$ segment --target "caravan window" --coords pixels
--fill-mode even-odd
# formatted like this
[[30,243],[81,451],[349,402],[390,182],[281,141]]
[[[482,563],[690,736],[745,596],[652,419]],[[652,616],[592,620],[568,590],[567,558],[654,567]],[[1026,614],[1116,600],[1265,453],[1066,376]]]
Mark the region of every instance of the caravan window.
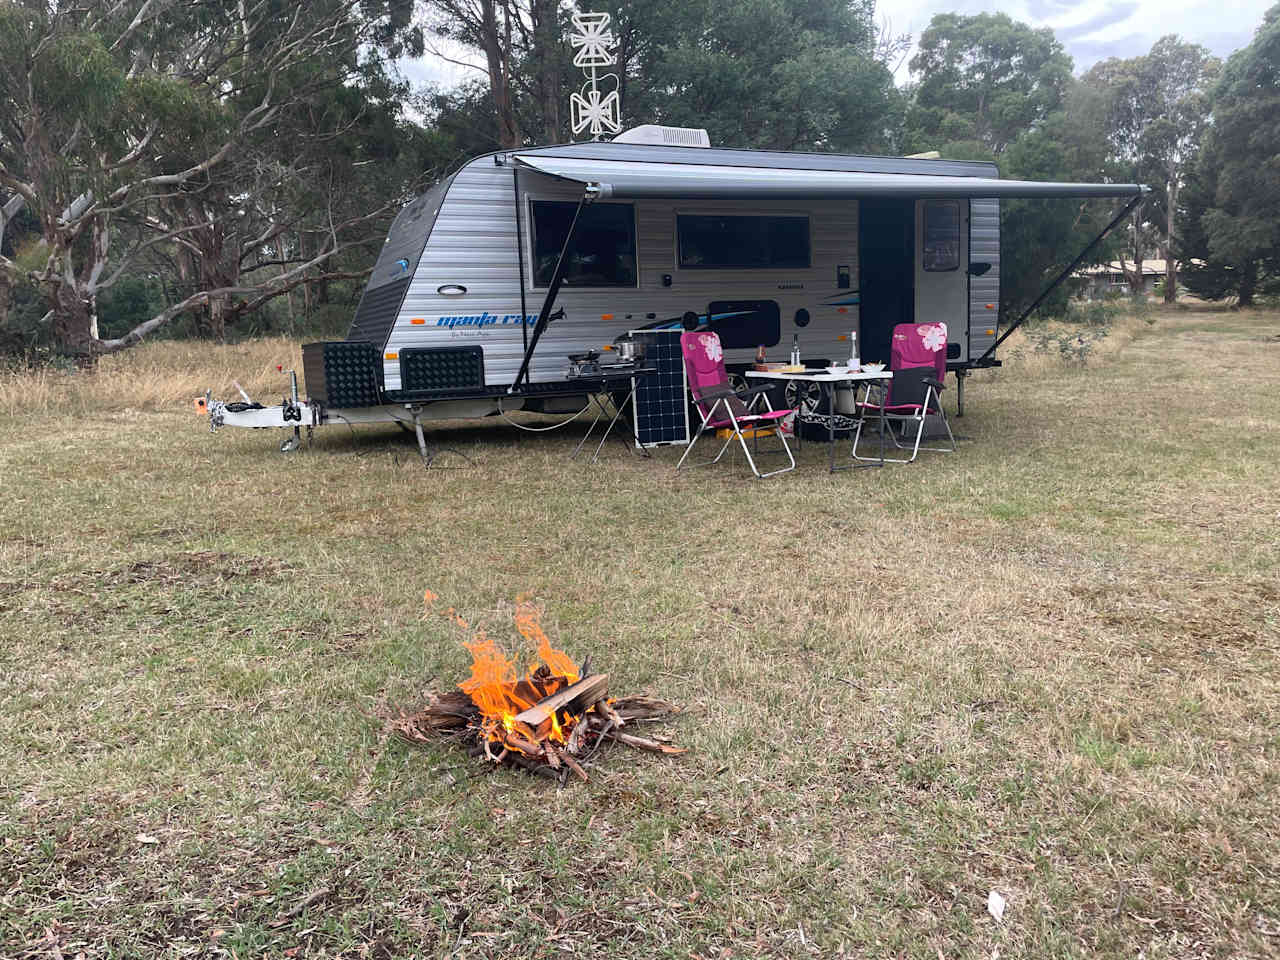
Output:
[[[635,287],[637,282],[636,239],[634,205],[619,203],[591,203],[583,207],[568,256],[563,282],[566,287]],[[560,254],[578,206],[577,202],[531,201],[531,218],[533,241],[533,282],[538,287],[549,287]]]
[[682,269],[801,269],[810,267],[810,227],[807,215],[767,216],[679,214],[677,218],[679,265]]
[[960,269],[960,201],[950,200],[946,201],[925,201],[924,207],[923,268],[926,272],[945,272]]

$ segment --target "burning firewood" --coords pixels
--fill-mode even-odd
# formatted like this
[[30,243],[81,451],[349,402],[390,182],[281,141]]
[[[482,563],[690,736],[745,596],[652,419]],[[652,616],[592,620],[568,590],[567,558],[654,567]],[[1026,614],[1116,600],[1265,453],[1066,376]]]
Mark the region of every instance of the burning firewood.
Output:
[[[643,750],[665,754],[683,754],[684,749],[620,730],[634,723],[668,718],[679,711],[673,704],[647,696],[608,698],[609,675],[589,673],[590,656],[584,660],[581,669],[562,651],[552,646],[540,627],[539,608],[527,601],[518,602],[515,617],[518,633],[537,648],[537,661],[520,676],[515,663],[481,631],[462,644],[473,654],[472,674],[453,690],[433,697],[421,710],[407,714],[402,711],[385,717],[388,727],[401,738],[418,744],[449,737],[470,743],[468,753],[497,765],[516,766],[563,783],[570,773],[587,781],[586,767],[605,743],[619,743]],[[467,625],[451,608],[446,615],[464,629]],[[425,600],[430,609],[435,597],[428,592]]]

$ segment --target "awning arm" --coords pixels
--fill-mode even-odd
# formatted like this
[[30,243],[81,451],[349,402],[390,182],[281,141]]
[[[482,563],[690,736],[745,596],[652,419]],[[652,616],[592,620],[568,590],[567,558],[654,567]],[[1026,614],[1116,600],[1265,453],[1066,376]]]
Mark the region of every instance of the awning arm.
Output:
[[520,385],[522,380],[528,382],[531,359],[538,342],[549,321],[550,315],[562,283],[568,260],[567,255],[574,238],[582,209],[593,196],[589,189],[584,197],[579,201],[570,227],[563,244],[536,323],[526,347],[520,369],[508,392],[514,392]]
[[1051,293],[1072,274],[1102,240],[1145,198],[1148,188],[1143,188],[1142,192],[1132,198],[1115,217],[1043,291],[1032,304],[1001,335],[978,360],[972,362],[972,366],[981,366],[1011,334],[1020,327]]

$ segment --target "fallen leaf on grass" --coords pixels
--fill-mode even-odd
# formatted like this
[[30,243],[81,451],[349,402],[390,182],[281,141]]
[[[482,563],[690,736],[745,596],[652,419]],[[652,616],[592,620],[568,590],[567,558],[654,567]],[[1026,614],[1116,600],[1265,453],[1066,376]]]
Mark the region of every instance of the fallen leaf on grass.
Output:
[[141,833],[136,836],[136,841],[141,844],[148,845],[158,844],[160,842],[158,838],[148,834]]
[[1006,905],[1006,901],[1004,897],[995,890],[991,890],[988,895],[987,906],[988,913],[995,919],[997,923],[1002,921]]

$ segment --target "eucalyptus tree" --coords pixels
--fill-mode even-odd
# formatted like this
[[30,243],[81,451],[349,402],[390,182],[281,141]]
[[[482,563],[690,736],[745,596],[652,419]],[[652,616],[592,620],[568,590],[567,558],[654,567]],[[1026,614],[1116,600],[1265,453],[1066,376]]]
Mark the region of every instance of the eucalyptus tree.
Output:
[[[654,122],[706,127],[716,145],[826,150],[891,148],[900,125],[901,101],[885,62],[899,47],[878,43],[873,0],[633,0],[604,0],[590,9],[611,14],[611,32],[616,39],[616,82],[627,124]],[[569,9],[553,0],[424,0],[427,23],[435,34],[483,55],[490,102],[478,114],[496,118],[495,145],[511,148],[529,141],[556,142],[569,138],[563,103],[583,78],[571,64],[571,49],[566,41]]]
[[[558,0],[425,0],[422,4],[427,27],[435,36],[482,54],[490,95],[498,145],[511,148],[523,144],[531,131],[545,141],[554,142],[562,137],[563,125],[561,103],[568,74],[568,46],[564,34],[567,13]],[[475,67],[471,62],[451,60],[466,67]],[[436,55],[448,60],[453,59],[436,50]]]
[[1133,265],[1128,277],[1135,290],[1141,290],[1145,241],[1148,236],[1166,265],[1164,300],[1174,302],[1179,268],[1173,250],[1178,244],[1177,212],[1188,165],[1195,155],[1210,124],[1210,88],[1222,65],[1203,47],[1169,35],[1158,40],[1147,55],[1126,59],[1111,58],[1098,63],[1083,76],[1083,83],[1098,92],[1105,106],[1107,139],[1117,166],[1126,171],[1130,179],[1148,182],[1153,188],[1153,195],[1136,209],[1130,230]]
[[1189,224],[1181,248],[1184,257],[1201,261],[1188,270],[1187,283],[1195,292],[1214,298],[1234,294],[1241,306],[1251,306],[1257,293],[1280,286],[1280,76],[1280,3],[1267,11],[1250,44],[1229,57],[1212,92],[1213,124],[1194,169],[1195,176],[1183,207]]
[[[352,111],[324,118],[315,112],[336,91],[360,83],[363,63],[378,56],[379,44],[399,45],[412,38],[404,3],[351,5],[337,0],[242,0],[238,4],[168,0],[25,0],[0,2],[0,188],[17,196],[42,227],[42,265],[23,271],[14,259],[0,255],[0,269],[12,277],[22,274],[42,291],[57,340],[65,351],[84,360],[129,346],[186,311],[237,296],[250,308],[297,286],[354,243],[368,243],[369,211],[353,214],[313,192],[307,200],[323,202],[312,221],[318,229],[305,255],[282,256],[278,241],[293,222],[281,213],[288,194],[316,181],[319,171],[304,159],[324,153],[323,140],[350,122]],[[97,325],[97,297],[156,255],[177,250],[200,251],[183,295],[117,337],[102,337]],[[212,255],[231,259],[230,270],[205,269],[202,262],[228,230],[235,235],[234,249]]]
[[695,0],[678,4],[648,1],[616,5],[620,69],[626,81],[623,109],[634,122],[659,122],[706,128],[714,145],[812,151],[887,152],[896,148],[903,104],[885,60],[896,48],[879,43],[872,0]]
[[[939,150],[946,158],[995,161],[1002,176],[1023,179],[1104,181],[1108,176],[1102,115],[1072,76],[1073,62],[1049,29],[1035,29],[1004,14],[938,14],[920,36],[918,52],[910,63],[912,82],[903,143],[909,151]],[[1020,313],[1106,223],[1105,210],[1095,201],[1063,200],[1010,200],[1001,202],[1002,225],[1001,312],[1008,317]]]
[[1073,83],[1072,60],[1049,28],[1033,28],[1002,13],[967,16],[951,13],[935,15],[918,40],[918,51],[909,64],[914,83],[912,100],[906,119],[909,149],[954,149],[959,143],[978,144],[998,157],[1022,134],[1037,129],[1062,109]]

